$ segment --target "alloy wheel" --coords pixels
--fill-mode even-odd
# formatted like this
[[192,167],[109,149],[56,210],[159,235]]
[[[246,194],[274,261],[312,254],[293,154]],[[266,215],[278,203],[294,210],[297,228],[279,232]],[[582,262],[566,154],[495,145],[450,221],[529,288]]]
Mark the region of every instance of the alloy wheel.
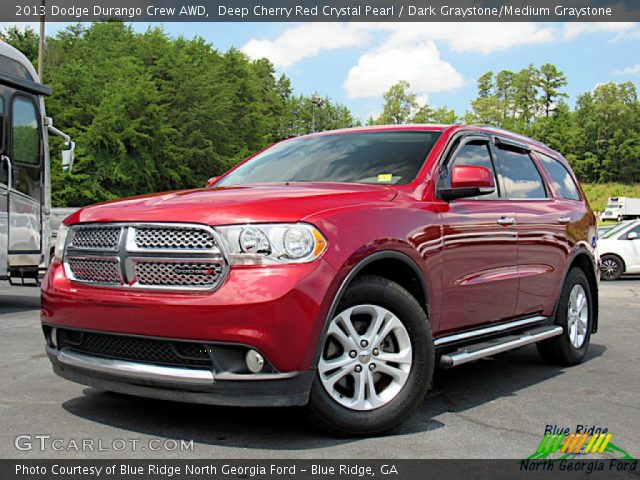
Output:
[[601,274],[604,279],[610,280],[618,278],[622,267],[618,261],[614,258],[609,257],[604,259],[601,264]]
[[411,370],[413,353],[410,337],[406,327],[395,314],[385,308],[375,305],[363,304],[348,308],[340,313],[331,321],[318,367],[320,379],[324,388],[334,401],[345,407],[353,410],[368,411],[384,406],[398,395],[407,381]]
[[588,301],[586,293],[582,285],[576,283],[572,289],[569,296],[569,300],[567,312],[567,325],[569,338],[573,347],[580,348],[583,346],[587,333],[589,314]]

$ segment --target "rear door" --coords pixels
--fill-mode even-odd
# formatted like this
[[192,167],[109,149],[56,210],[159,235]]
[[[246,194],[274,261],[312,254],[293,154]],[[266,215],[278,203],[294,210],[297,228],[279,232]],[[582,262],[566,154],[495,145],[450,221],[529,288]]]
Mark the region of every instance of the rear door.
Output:
[[515,313],[519,317],[539,314],[549,315],[553,308],[564,273],[564,267],[574,241],[567,232],[577,215],[574,211],[575,205],[567,205],[560,200],[553,198],[534,159],[532,152],[525,145],[497,139],[495,146],[500,171],[506,195],[514,206],[518,239],[517,265],[519,281],[518,296]]
[[11,189],[9,193],[9,257],[11,266],[36,266],[40,263],[41,251],[41,207],[43,191],[42,184],[42,147],[41,140],[42,124],[37,105],[37,97],[22,93],[16,93],[11,97],[10,116],[10,146],[9,150],[12,168]]
[[[496,177],[496,192],[490,195],[449,201],[447,209],[442,213],[444,251],[443,255],[441,328],[445,333],[463,328],[469,329],[490,323],[508,319],[514,315],[518,284],[517,277],[517,233],[515,227],[515,215],[511,203],[502,196],[499,183]],[[439,181],[450,184],[450,172],[455,165],[474,165],[486,167],[496,173],[489,138],[485,136],[472,136],[463,139],[446,165],[447,174]]]

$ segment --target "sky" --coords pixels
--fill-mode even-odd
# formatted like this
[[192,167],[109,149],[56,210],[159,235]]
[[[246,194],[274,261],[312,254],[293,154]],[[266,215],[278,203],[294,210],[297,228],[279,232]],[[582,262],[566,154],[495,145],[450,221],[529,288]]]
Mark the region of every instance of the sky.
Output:
[[[399,80],[407,80],[422,102],[428,102],[432,107],[448,106],[461,115],[470,108],[470,102],[476,95],[476,80],[486,71],[519,70],[529,65],[554,64],[564,72],[570,82],[565,89],[572,106],[579,94],[591,90],[601,82],[633,80],[640,87],[640,23],[439,23],[424,23],[166,23],[161,26],[172,36],[192,37],[198,35],[209,41],[215,48],[224,51],[233,46],[239,48],[253,58],[267,57],[272,61],[278,74],[283,73],[289,77],[296,93],[310,94],[317,93],[347,105],[357,118],[365,120],[382,112],[382,93]],[[66,25],[53,23],[47,25],[47,34],[51,35]],[[151,24],[133,23],[133,29],[144,31]]]

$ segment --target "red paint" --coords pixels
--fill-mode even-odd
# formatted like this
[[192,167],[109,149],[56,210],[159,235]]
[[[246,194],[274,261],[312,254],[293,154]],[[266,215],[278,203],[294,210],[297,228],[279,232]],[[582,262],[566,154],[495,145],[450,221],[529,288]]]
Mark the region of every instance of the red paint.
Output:
[[[121,333],[224,342],[238,342],[258,347],[280,371],[310,370],[330,306],[344,279],[361,260],[378,251],[395,250],[407,255],[421,271],[428,291],[430,322],[434,337],[534,313],[551,315],[569,260],[579,248],[593,256],[591,242],[596,220],[587,203],[558,199],[551,188],[551,198],[540,201],[512,201],[504,199],[469,199],[446,202],[437,198],[436,185],[440,170],[440,159],[453,135],[467,130],[495,134],[491,129],[467,126],[412,126],[372,127],[371,130],[439,130],[443,132],[414,182],[400,186],[323,183],[262,184],[243,187],[216,187],[141,196],[84,208],[67,219],[66,224],[90,222],[138,222],[155,221],[204,223],[212,226],[256,222],[311,222],[325,235],[329,247],[320,259],[305,265],[233,267],[223,286],[211,293],[130,292],[70,283],[58,261],[52,265],[43,282],[43,320],[46,324]],[[477,166],[457,170],[456,182],[494,184]],[[567,163],[559,154],[536,144],[531,147]],[[495,221],[502,216],[516,218],[516,224],[504,226]],[[573,220],[568,224],[557,223],[557,218],[569,215]]]
[[451,176],[451,188],[495,188],[495,184],[493,175],[489,169],[479,166],[466,165],[462,166],[457,166],[452,169]]

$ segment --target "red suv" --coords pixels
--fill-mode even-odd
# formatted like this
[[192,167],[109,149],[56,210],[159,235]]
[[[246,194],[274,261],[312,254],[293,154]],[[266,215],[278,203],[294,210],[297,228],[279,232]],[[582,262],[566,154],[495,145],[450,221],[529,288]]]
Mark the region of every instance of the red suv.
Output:
[[415,125],[353,129],[320,133],[283,141],[263,150],[212,182],[208,188],[143,196],[86,207],[69,217],[58,235],[56,255],[42,286],[42,320],[49,356],[56,374],[70,380],[114,392],[172,400],[235,406],[305,406],[316,421],[331,431],[349,434],[374,434],[389,430],[404,420],[420,403],[431,384],[435,366],[451,367],[536,342],[543,360],[568,365],[583,360],[598,319],[595,218],[565,158],[534,140],[491,127]]

